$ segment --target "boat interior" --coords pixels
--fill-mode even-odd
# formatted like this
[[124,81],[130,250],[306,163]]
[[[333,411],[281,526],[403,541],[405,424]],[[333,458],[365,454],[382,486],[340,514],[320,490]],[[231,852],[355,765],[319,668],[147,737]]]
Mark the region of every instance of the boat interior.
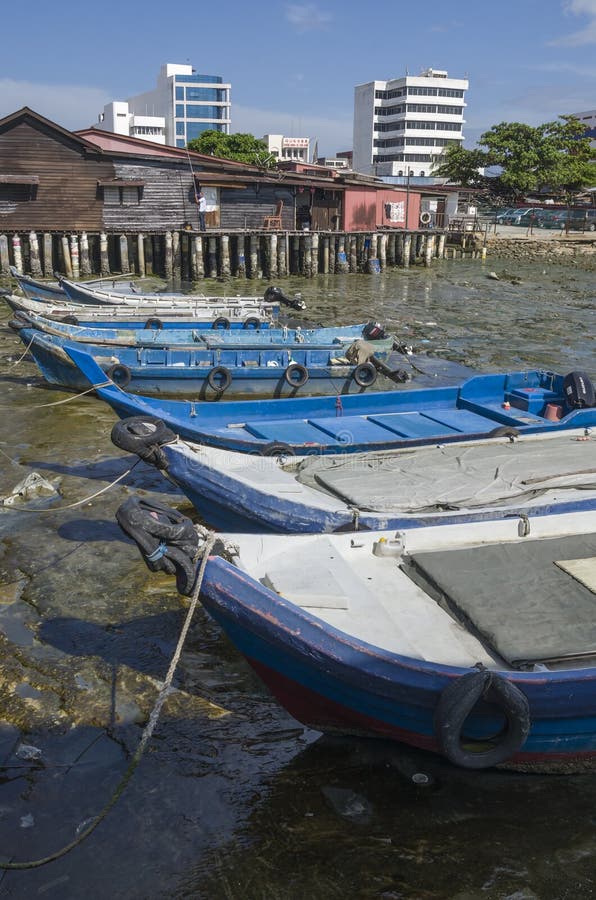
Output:
[[[520,539],[511,523],[491,527],[492,534],[510,532],[509,540],[489,539],[486,527],[486,541],[461,540],[462,531],[472,538],[475,526],[457,526],[461,537],[450,547],[450,539],[427,541],[428,549],[423,549],[427,537],[409,532],[379,534],[306,536],[287,538],[240,536],[240,564],[261,583],[345,634],[369,645],[412,658],[468,668],[480,663],[490,668],[533,671],[591,667],[596,665],[596,532],[584,530],[591,519],[583,513],[574,520],[580,530]],[[449,526],[423,531],[451,533]]]

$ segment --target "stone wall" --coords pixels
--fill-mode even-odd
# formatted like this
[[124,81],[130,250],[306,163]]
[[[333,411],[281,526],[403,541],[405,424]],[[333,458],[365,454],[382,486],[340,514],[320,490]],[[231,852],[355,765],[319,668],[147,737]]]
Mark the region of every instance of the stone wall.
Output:
[[535,260],[563,264],[579,265],[583,268],[596,268],[596,240],[566,240],[562,239],[544,240],[493,238],[489,237],[487,243],[487,256],[493,258],[513,259],[527,261]]

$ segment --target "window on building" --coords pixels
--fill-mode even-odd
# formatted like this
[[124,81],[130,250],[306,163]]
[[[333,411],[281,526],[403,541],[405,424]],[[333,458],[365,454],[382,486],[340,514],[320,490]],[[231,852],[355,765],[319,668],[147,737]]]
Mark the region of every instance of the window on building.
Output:
[[224,91],[218,90],[214,88],[202,88],[190,86],[186,88],[186,98],[187,102],[207,102],[205,101],[225,102]]
[[13,175],[0,175],[0,201],[14,203],[30,201],[36,199],[39,180],[39,176]]
[[105,206],[136,206],[140,204],[144,185],[144,181],[134,181],[114,180],[107,182],[98,182],[98,186],[102,194]]
[[221,119],[223,115],[223,111],[221,107],[208,105],[186,105],[186,118],[200,118]]
[[184,87],[178,86],[176,86],[175,91],[175,100],[178,101],[184,101]]
[[[187,122],[186,127],[186,133],[188,142],[200,136],[203,131],[209,130],[222,131],[222,126],[215,122]],[[184,146],[184,143],[180,144],[176,146]]]
[[184,136],[185,132],[185,123],[183,122],[176,122],[176,135],[179,136]]
[[184,105],[182,104],[176,104],[175,109],[175,117],[178,118],[184,118]]

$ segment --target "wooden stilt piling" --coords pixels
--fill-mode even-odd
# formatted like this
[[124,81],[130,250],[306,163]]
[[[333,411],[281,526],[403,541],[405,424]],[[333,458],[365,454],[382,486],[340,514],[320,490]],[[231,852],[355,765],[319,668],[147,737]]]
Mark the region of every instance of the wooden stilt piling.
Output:
[[63,265],[64,273],[68,279],[73,279],[73,273],[68,240],[68,236],[64,235],[61,238],[61,242]]
[[29,235],[30,263],[31,274],[37,277],[42,275],[41,263],[40,261],[39,246],[37,234],[32,230]]

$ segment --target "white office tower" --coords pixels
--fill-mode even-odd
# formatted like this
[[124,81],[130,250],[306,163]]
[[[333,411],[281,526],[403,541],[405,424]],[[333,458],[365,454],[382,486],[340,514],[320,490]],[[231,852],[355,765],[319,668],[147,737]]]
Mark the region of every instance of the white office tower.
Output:
[[[167,63],[161,66],[155,89],[129,98],[126,102],[116,101],[106,106],[97,127],[123,134],[127,133],[131,135],[161,142],[171,146],[184,147],[191,140],[198,137],[205,130],[214,130],[230,134],[231,84],[225,84],[220,76],[199,74],[189,65]],[[160,138],[154,130],[161,128]]]
[[365,174],[383,176],[432,176],[432,171],[448,144],[463,142],[465,95],[469,83],[467,79],[449,78],[447,71],[428,69],[415,76],[408,75],[386,81],[374,81],[355,86],[353,137],[353,170]]

